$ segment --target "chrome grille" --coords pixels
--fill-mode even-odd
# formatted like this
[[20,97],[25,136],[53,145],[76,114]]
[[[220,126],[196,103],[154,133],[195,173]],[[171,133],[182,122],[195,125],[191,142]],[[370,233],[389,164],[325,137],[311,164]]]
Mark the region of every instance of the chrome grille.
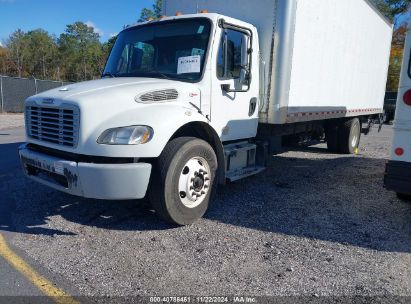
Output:
[[139,97],[140,101],[144,103],[159,102],[169,101],[177,99],[179,95],[177,90],[173,89],[169,89],[167,90],[162,90],[150,92],[144,94]]
[[26,122],[28,137],[33,139],[69,147],[77,147],[79,129],[79,108],[67,106],[58,108],[35,106],[26,106]]

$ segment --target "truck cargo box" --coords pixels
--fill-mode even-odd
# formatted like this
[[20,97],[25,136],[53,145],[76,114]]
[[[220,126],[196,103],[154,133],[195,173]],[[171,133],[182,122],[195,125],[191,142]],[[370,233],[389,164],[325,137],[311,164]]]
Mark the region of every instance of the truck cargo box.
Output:
[[195,13],[203,9],[238,19],[252,24],[258,28],[261,51],[262,66],[265,76],[261,84],[260,123],[280,124],[382,113],[392,34],[392,24],[384,18],[372,4],[365,0],[260,0],[256,1],[242,0],[164,0],[163,5],[163,14],[173,16],[176,12]]

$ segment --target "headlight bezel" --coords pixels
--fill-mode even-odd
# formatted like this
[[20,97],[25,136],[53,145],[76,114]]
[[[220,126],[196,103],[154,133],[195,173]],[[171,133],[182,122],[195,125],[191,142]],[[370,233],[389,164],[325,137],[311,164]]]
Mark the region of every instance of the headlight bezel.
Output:
[[[136,146],[149,143],[152,139],[154,135],[154,131],[152,127],[144,125],[135,125],[133,126],[126,126],[120,127],[110,128],[102,132],[96,141],[99,145],[120,146]],[[122,134],[124,136],[119,136]]]

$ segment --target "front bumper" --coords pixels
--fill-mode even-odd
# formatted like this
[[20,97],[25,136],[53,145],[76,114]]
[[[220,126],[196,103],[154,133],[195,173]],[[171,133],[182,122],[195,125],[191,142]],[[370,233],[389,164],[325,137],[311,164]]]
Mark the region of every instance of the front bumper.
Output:
[[389,161],[386,166],[386,170],[385,174],[384,181],[385,188],[402,194],[411,195],[411,163],[407,162],[395,161]]
[[109,200],[117,200],[140,199],[146,195],[152,168],[151,164],[145,163],[105,164],[85,163],[66,160],[31,150],[25,144],[19,148],[20,160],[26,175],[36,181],[60,191],[74,195],[89,198]]

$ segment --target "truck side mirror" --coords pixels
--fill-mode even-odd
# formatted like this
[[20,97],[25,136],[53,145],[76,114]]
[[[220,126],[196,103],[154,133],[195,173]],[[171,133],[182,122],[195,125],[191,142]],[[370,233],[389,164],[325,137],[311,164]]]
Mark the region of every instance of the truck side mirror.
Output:
[[240,71],[239,79],[239,83],[242,85],[244,85],[248,84],[249,73],[247,69],[244,67],[242,67]]
[[248,35],[244,34],[242,35],[241,54],[241,68],[239,78],[239,84],[244,85],[248,84],[249,72],[249,57],[250,47],[249,49],[250,38]]
[[[223,49],[219,51],[223,51],[224,58],[223,56],[224,65],[221,66],[224,68],[224,73],[222,79],[235,79],[235,88],[231,88],[231,84],[222,84],[221,87],[222,91],[226,93],[241,92],[248,92],[250,89],[251,78],[252,46],[252,32],[240,27],[237,29],[232,25],[228,25],[229,29],[225,29],[222,45]],[[228,30],[234,31],[236,36],[235,38],[228,39]],[[239,45],[240,40],[241,38],[241,45]],[[246,89],[242,88],[247,85]],[[239,84],[241,88],[238,88]]]
[[249,44],[250,38],[248,35],[244,34],[243,33],[241,48],[241,66],[244,68],[248,68],[249,64],[249,49],[250,51]]

